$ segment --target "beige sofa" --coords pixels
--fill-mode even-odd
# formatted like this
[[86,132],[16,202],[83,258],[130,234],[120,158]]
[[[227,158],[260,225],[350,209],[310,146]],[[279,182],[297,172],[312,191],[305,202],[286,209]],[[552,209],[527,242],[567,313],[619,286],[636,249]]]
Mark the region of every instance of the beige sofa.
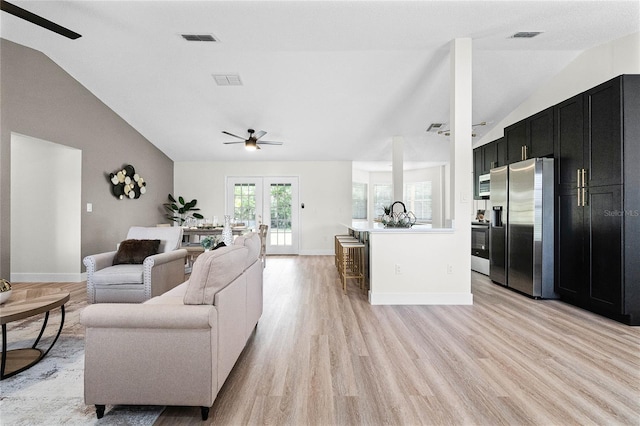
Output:
[[81,323],[86,327],[84,391],[86,404],[95,404],[98,419],[104,415],[105,405],[154,405],[201,406],[203,420],[207,419],[210,408],[257,324],[262,312],[262,300],[263,269],[259,259],[260,241],[258,234],[251,233],[237,238],[233,246],[220,248],[200,255],[194,264],[189,280],[160,296],[153,298],[142,304],[99,304],[88,306],[81,314]]

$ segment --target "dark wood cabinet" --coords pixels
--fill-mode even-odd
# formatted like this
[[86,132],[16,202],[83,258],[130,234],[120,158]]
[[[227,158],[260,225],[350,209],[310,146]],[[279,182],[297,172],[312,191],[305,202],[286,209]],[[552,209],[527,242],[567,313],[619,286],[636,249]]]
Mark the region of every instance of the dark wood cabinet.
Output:
[[532,158],[541,157],[550,157],[554,155],[554,142],[553,135],[554,123],[553,108],[548,108],[540,112],[516,123],[506,128],[505,133],[507,157],[508,164]]
[[526,129],[526,120],[521,120],[521,121],[510,126],[505,129],[505,138],[507,146],[507,164],[511,164],[520,161],[524,160],[524,149],[527,144]]
[[501,138],[481,146],[473,150],[474,184],[474,199],[484,199],[479,194],[478,177],[484,174],[488,174],[492,168],[506,164],[505,156],[506,152],[504,138]]
[[629,324],[640,325],[640,268],[637,254],[640,250],[640,166],[640,119],[640,75],[618,77],[554,106],[554,134],[556,178],[556,196],[555,275],[556,289],[563,300]]

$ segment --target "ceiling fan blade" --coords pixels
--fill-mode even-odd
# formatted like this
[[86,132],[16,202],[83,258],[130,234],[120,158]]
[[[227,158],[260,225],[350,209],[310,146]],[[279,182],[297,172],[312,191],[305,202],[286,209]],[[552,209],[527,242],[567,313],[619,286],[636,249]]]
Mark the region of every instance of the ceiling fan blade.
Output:
[[271,141],[258,141],[257,144],[272,145],[283,145],[283,142]]
[[13,4],[3,0],[0,0],[0,8],[1,10],[39,26],[66,37],[73,40],[74,40],[82,36],[81,35],[69,29],[59,25],[40,16],[19,7]]
[[234,141],[230,142],[223,142],[223,144],[242,144],[240,143],[244,144],[246,142],[244,141]]
[[234,134],[230,133],[226,131],[222,131],[222,133],[236,138],[240,139],[244,141],[246,138],[238,136]]
[[259,131],[254,133],[253,136],[256,140],[259,139],[264,136],[267,132],[263,130],[261,130]]

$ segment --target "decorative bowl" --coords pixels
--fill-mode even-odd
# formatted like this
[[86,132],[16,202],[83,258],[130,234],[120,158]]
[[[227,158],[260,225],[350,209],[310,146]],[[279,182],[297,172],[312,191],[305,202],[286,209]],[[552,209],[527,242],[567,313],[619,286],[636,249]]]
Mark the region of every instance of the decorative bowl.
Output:
[[0,292],[0,304],[4,304],[10,297],[12,292],[12,290],[7,290],[9,291]]

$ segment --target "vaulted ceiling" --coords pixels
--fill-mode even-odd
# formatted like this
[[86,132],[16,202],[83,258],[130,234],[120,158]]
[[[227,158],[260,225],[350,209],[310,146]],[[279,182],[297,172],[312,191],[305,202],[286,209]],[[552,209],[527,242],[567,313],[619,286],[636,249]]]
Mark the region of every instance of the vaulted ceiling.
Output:
[[[3,12],[1,16],[1,37],[43,52],[175,161],[231,160],[323,160],[390,161],[392,136],[405,137],[405,161],[439,163],[448,160],[448,137],[425,131],[432,122],[449,122],[449,42],[456,37],[473,38],[473,122],[487,121],[488,125],[474,128],[479,138],[531,95],[534,90],[565,67],[582,51],[640,30],[640,2],[632,1],[285,1],[16,1],[11,2],[81,34],[82,38],[70,40]],[[221,133],[225,130],[244,137],[248,128],[268,131],[265,140],[284,141],[283,146],[266,146],[257,152],[246,152],[241,145],[223,145],[233,139]],[[242,86],[216,84],[213,75],[239,75]],[[218,42],[186,41],[181,34],[212,34]],[[511,37],[518,31],[543,31],[533,39]]]

